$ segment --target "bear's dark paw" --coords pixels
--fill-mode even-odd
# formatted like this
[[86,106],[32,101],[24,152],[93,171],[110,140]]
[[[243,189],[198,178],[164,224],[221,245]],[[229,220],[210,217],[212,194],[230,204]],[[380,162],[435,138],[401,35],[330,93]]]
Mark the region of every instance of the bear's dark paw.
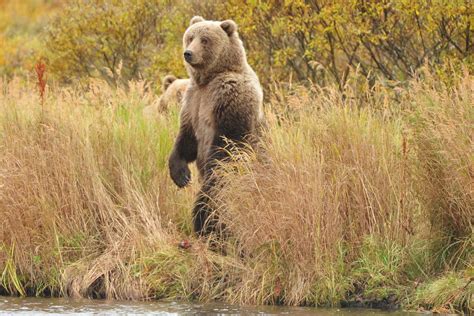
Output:
[[189,183],[191,179],[191,172],[186,163],[185,165],[174,166],[170,166],[170,174],[172,179],[176,185],[180,188],[182,188],[189,184]]

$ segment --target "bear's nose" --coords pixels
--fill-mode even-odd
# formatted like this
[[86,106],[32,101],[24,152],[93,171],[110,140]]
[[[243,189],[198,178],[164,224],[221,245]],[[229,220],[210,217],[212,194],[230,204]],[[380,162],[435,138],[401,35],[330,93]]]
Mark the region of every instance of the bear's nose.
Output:
[[187,62],[191,62],[192,58],[192,52],[188,50],[187,49],[184,53],[184,58]]

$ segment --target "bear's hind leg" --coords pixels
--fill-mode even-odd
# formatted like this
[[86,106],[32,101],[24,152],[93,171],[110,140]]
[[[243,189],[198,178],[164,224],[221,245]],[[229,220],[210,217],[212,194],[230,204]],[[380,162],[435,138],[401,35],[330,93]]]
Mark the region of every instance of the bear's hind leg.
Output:
[[211,232],[208,221],[209,214],[212,212],[208,204],[210,200],[205,196],[203,192],[199,192],[197,199],[195,202],[193,210],[193,223],[195,232],[198,236],[203,237],[209,235]]
[[198,194],[197,198],[194,205],[193,214],[193,219],[194,229],[195,233],[199,236],[208,236],[213,233],[219,233],[220,229],[219,228],[218,217],[215,211],[215,204],[212,198],[213,194],[213,190],[215,190],[215,179],[207,179],[204,183]]
[[215,214],[213,214],[213,209],[210,204],[211,202],[209,197],[206,192],[201,189],[195,202],[193,210],[193,219],[194,231],[198,236],[203,237],[210,235],[215,229],[216,223]]

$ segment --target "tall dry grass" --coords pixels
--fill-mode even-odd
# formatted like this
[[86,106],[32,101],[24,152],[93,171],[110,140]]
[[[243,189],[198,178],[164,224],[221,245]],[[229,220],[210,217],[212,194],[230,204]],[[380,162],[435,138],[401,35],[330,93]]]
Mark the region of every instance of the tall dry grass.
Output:
[[1,242],[3,259],[13,261],[20,283],[6,274],[2,280],[9,291],[23,293],[32,287],[39,293],[47,289],[59,294],[141,298],[144,294],[143,285],[134,279],[130,264],[143,249],[169,247],[174,237],[173,232],[188,232],[189,228],[187,201],[191,196],[174,189],[167,176],[166,157],[171,147],[176,123],[176,119],[164,119],[157,124],[148,124],[141,116],[141,109],[152,97],[141,84],[136,84],[130,92],[112,90],[102,83],[92,84],[89,92],[81,95],[69,89],[49,90],[43,112],[34,93],[34,86],[22,86],[15,82],[2,82],[0,99],[1,111],[1,147],[0,160],[1,188],[0,194],[1,224]]
[[[250,289],[258,289],[267,295],[268,289],[258,287],[264,280],[273,286],[280,286],[286,290],[274,298],[292,304],[301,304],[316,299],[321,302],[329,300],[336,304],[343,298],[346,292],[355,290],[349,279],[340,279],[349,273],[347,263],[356,261],[365,239],[369,237],[382,242],[388,241],[402,246],[410,242],[416,229],[414,220],[419,216],[410,181],[403,123],[399,120],[387,119],[367,107],[361,109],[349,101],[344,101],[338,93],[320,91],[311,96],[305,108],[293,120],[283,120],[278,128],[271,131],[266,149],[268,160],[261,161],[257,160],[245,165],[239,164],[240,170],[235,175],[235,168],[231,168],[219,201],[222,206],[222,219],[243,252],[254,258],[251,263],[258,272],[247,276],[243,283]],[[253,300],[246,295],[259,295],[258,291],[241,291],[242,301]]]
[[[242,286],[232,293],[239,302],[282,302],[288,304],[338,304],[347,298],[348,293],[370,300],[390,302],[395,297],[409,298],[421,280],[428,280],[430,275],[458,269],[465,271],[452,284],[450,300],[426,300],[424,306],[446,311],[456,305],[470,311],[474,289],[472,284],[474,188],[474,79],[469,73],[457,73],[448,83],[426,70],[406,87],[394,89],[378,84],[366,93],[360,93],[360,82],[348,87],[344,96],[331,89],[309,91],[298,88],[290,96],[277,94],[268,113],[271,128],[266,143],[267,159],[259,159],[249,152],[223,171],[223,189],[218,196],[221,218],[239,252],[244,254],[252,272],[242,275]],[[422,288],[419,293],[429,293],[430,289]],[[416,303],[423,305],[421,298]]]
[[[472,310],[472,224],[473,94],[474,77],[467,73],[458,74],[447,86],[428,71],[408,86],[389,88],[381,84],[362,89],[359,81],[348,87],[344,96],[335,88],[275,87],[267,103],[268,130],[264,138],[265,159],[258,158],[251,152],[236,153],[237,163],[223,166],[223,187],[217,197],[219,216],[229,233],[223,244],[226,253],[210,252],[205,241],[192,238],[190,207],[198,184],[184,190],[177,190],[169,179],[166,162],[177,128],[177,112],[150,122],[142,117],[142,108],[152,102],[154,97],[144,83],[131,83],[128,91],[110,88],[102,82],[92,82],[87,92],[48,86],[43,110],[33,84],[0,81],[0,266],[2,291],[19,294],[46,294],[131,299],[170,298],[218,299],[246,304],[278,303],[296,305],[335,305],[357,303],[396,305],[455,311]],[[191,238],[193,247],[183,251],[176,246],[182,238]],[[438,293],[451,285],[452,293],[462,292],[454,300]]]
[[455,84],[438,81],[432,74],[424,72],[424,78],[429,83],[414,82],[411,87],[414,97],[410,100],[411,113],[410,118],[413,128],[413,141],[416,146],[416,160],[414,164],[417,180],[417,191],[430,219],[431,228],[434,232],[433,237],[437,239],[434,245],[440,256],[436,256],[438,266],[447,268],[466,265],[466,261],[472,260],[472,251],[474,216],[474,82],[468,73],[454,73],[452,79]]

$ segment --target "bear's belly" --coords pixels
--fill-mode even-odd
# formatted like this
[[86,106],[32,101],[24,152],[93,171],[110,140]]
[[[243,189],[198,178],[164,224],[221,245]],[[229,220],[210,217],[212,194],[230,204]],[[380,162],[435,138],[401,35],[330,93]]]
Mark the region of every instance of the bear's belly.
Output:
[[195,132],[198,145],[197,159],[196,162],[200,175],[202,181],[204,176],[205,171],[204,168],[209,156],[212,144],[214,139],[215,129],[212,114],[210,107],[200,107],[197,119]]

